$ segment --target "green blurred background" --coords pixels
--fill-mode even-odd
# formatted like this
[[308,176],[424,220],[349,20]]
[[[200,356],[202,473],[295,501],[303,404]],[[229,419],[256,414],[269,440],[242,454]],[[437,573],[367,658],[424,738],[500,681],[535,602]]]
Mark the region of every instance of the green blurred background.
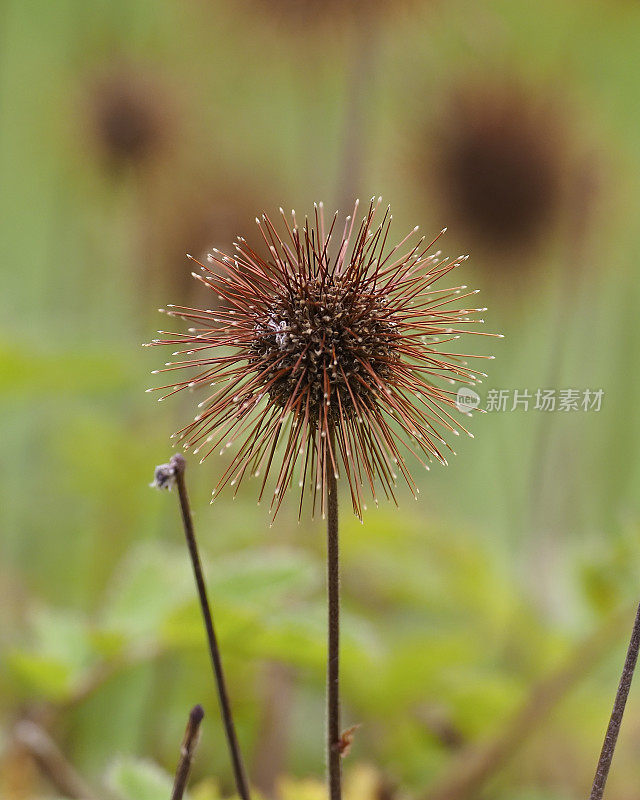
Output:
[[[200,701],[207,711],[194,777],[196,800],[230,796],[233,786],[174,496],[149,490],[154,468],[172,453],[169,436],[193,411],[189,395],[158,405],[146,390],[165,353],[140,348],[165,322],[155,309],[166,303],[203,303],[184,254],[228,247],[235,234],[253,235],[255,213],[324,202],[329,209],[380,193],[393,206],[397,237],[417,223],[427,233],[448,225],[445,253],[471,252],[462,280],[481,289],[488,329],[498,331],[487,389],[604,388],[600,412],[510,411],[479,416],[450,466],[419,474],[420,501],[400,491],[400,506],[368,510],[364,526],[343,513],[344,723],[361,725],[346,763],[347,800],[471,800],[568,800],[587,796],[640,591],[638,359],[640,160],[639,5],[629,0],[544,0],[531,4],[501,0],[404,0],[398,3],[303,0],[4,0],[0,5],[0,239],[3,311],[0,320],[0,697],[3,798],[25,800],[66,794],[37,759],[26,731],[53,742],[100,798],[165,798],[189,707]],[[324,543],[321,523],[296,519],[295,502],[285,506],[274,527],[250,487],[207,504],[222,463],[189,468],[189,480],[240,736],[253,780],[264,796],[293,800],[323,798]],[[609,800],[637,799],[640,702],[633,692],[608,787]]]

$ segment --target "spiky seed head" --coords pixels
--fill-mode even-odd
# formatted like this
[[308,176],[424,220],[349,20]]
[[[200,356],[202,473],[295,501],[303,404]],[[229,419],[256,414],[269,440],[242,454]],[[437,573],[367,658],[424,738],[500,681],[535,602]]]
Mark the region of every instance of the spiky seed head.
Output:
[[282,223],[278,229],[265,214],[256,220],[267,250],[260,254],[239,237],[234,256],[216,252],[193,274],[219,298],[219,309],[205,310],[171,306],[166,313],[186,319],[193,328],[150,343],[181,348],[175,355],[187,356],[159,371],[189,370],[190,377],[165,385],[163,398],[186,388],[209,390],[194,420],[175,435],[203,459],[233,447],[235,452],[214,493],[228,483],[237,487],[247,474],[261,478],[261,498],[271,472],[275,475],[271,506],[276,514],[288,487],[297,483],[301,489],[299,509],[310,494],[313,508],[325,509],[328,471],[345,474],[355,513],[361,517],[365,487],[376,497],[377,484],[392,499],[398,474],[418,493],[405,461],[406,448],[426,466],[435,459],[446,465],[447,434],[466,430],[455,417],[456,384],[474,386],[484,373],[470,367],[466,359],[486,356],[459,356],[451,351],[451,342],[470,332],[480,309],[452,305],[475,294],[463,286],[440,290],[433,285],[466,259],[450,260],[430,251],[435,243],[417,235],[417,228],[392,248],[387,242],[392,218],[388,207],[378,225],[373,222],[382,200],[373,198],[360,224],[356,224],[358,202],[338,235],[338,214],[327,225],[321,203],[301,225],[294,211],[290,217],[281,210]]

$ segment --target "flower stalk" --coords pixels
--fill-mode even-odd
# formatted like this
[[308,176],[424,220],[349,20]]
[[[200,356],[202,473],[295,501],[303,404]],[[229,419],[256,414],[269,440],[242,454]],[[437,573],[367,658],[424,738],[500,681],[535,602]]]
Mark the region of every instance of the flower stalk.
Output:
[[[392,214],[388,205],[379,222],[374,222],[383,200],[374,196],[359,222],[359,200],[341,225],[337,213],[325,220],[322,202],[303,220],[281,209],[278,225],[265,214],[255,219],[265,247],[260,254],[240,235],[230,256],[214,249],[192,275],[216,295],[215,309],[200,309],[170,305],[163,311],[188,323],[187,332],[164,331],[148,345],[177,347],[172,360],[153,373],[165,375],[160,401],[188,388],[205,392],[194,419],[173,436],[203,462],[214,453],[224,455],[232,448],[213,496],[229,485],[235,494],[245,479],[258,478],[260,500],[270,497],[270,510],[274,519],[291,487],[299,488],[299,518],[305,502],[327,517],[327,584],[328,606],[327,678],[327,763],[330,800],[341,800],[341,758],[348,750],[352,729],[340,734],[339,656],[340,632],[339,540],[337,482],[340,469],[356,516],[362,521],[368,493],[377,505],[377,485],[388,499],[396,500],[398,479],[404,480],[416,498],[420,490],[406,463],[407,452],[428,470],[432,461],[447,465],[447,453],[455,453],[446,436],[472,435],[453,413],[472,414],[459,407],[456,389],[475,387],[487,375],[469,364],[471,359],[492,359],[487,355],[456,352],[455,341],[468,335],[495,336],[472,329],[485,321],[475,316],[487,309],[464,302],[477,294],[465,284],[440,289],[433,285],[465,262],[466,255],[452,260],[431,250],[446,229],[430,240],[415,227],[393,247],[389,243]],[[244,778],[199,566],[184,483],[184,461],[173,456],[188,544],[191,551],[241,799],[247,798]]]
[[330,800],[341,800],[341,752],[339,674],[340,610],[339,543],[337,483],[336,475],[329,464],[327,480],[328,485],[327,520],[327,568],[328,624],[327,673],[327,717],[328,775]]

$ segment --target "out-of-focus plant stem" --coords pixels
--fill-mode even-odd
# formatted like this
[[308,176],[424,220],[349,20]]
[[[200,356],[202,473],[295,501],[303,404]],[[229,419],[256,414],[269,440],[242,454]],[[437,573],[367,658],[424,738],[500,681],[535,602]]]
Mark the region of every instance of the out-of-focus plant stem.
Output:
[[25,749],[36,762],[47,779],[55,788],[57,792],[67,797],[79,800],[98,800],[99,796],[86,782],[69,761],[49,734],[42,726],[32,720],[22,720],[16,724],[14,732],[15,740],[20,747]]
[[[570,334],[575,325],[584,288],[592,270],[591,230],[598,198],[599,182],[598,166],[595,156],[584,159],[576,169],[570,194],[566,236],[566,263],[562,264],[561,278],[557,293],[557,304],[547,340],[549,345],[549,361],[545,385],[550,388],[559,389]],[[554,571],[550,568],[555,560],[554,553],[557,546],[555,532],[548,529],[544,515],[549,506],[546,492],[549,475],[549,463],[553,459],[554,427],[554,415],[540,414],[534,435],[530,471],[528,513],[529,534],[535,550],[531,557],[544,568],[531,571],[548,576],[541,583],[538,579],[534,587],[538,600],[543,607],[552,606],[557,600]]]
[[472,744],[462,749],[442,778],[422,796],[425,800],[473,800],[481,794],[488,782],[506,766],[526,741],[537,732],[551,712],[582,679],[588,675],[590,670],[612,647],[626,626],[630,609],[626,606],[622,611],[608,616],[588,638],[574,650],[566,662],[559,669],[543,679],[534,687],[522,706],[497,734],[494,738],[479,744]]
[[347,68],[347,80],[343,135],[340,176],[338,188],[338,208],[349,208],[353,206],[354,198],[361,190],[367,144],[370,139],[368,135],[368,114],[371,103],[371,90],[374,83],[379,53],[378,36],[378,24],[374,14],[361,20],[353,32],[353,42],[350,51],[352,55]]
[[294,693],[296,685],[296,674],[290,666],[281,662],[271,661],[265,665],[264,676],[264,695],[261,721],[257,733],[252,772],[252,782],[256,789],[266,798],[278,798],[278,781],[285,772],[288,761],[288,753],[291,740],[291,713],[293,709]]

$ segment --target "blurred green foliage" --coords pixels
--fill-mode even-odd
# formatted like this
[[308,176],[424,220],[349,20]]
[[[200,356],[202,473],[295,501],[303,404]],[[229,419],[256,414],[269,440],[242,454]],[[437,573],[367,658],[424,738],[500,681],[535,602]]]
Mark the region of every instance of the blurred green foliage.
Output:
[[[167,797],[188,707],[200,701],[208,711],[194,770],[192,800],[211,800],[231,794],[231,779],[175,497],[149,490],[154,467],[171,454],[169,435],[191,411],[191,396],[157,405],[145,390],[163,354],[139,348],[164,322],[155,310],[159,304],[203,301],[189,282],[184,252],[227,244],[235,233],[250,235],[255,212],[380,193],[393,204],[397,233],[419,222],[426,232],[447,225],[437,192],[419,167],[455,87],[514,75],[535,96],[551,96],[563,109],[568,148],[562,179],[570,186],[541,244],[509,257],[478,251],[464,229],[449,230],[446,250],[472,250],[463,280],[483,289],[488,329],[501,331],[486,388],[605,388],[603,407],[598,413],[508,412],[477,417],[452,466],[419,475],[420,502],[400,491],[400,508],[369,509],[363,526],[343,512],[343,673],[345,726],[361,722],[347,766],[347,800],[383,798],[383,786],[400,787],[398,797],[424,797],[476,749],[503,736],[509,720],[568,663],[573,671],[549,714],[533,720],[513,755],[490,771],[482,796],[494,800],[567,800],[585,796],[598,752],[640,586],[637,381],[640,122],[635,65],[640,23],[638,4],[621,0],[545,0],[535,3],[418,0],[354,18],[335,9],[290,20],[277,4],[208,0],[111,2],[5,0],[0,6],[0,251],[3,268],[3,312],[0,321],[0,708],[3,730],[3,796],[26,800],[58,791],[13,744],[14,725],[23,718],[38,719],[88,782],[126,800]],[[267,760],[278,773],[281,800],[323,798],[324,529],[286,506],[273,529],[249,486],[208,506],[209,491],[223,465],[213,459],[204,467],[189,466],[189,480],[240,737],[251,769]],[[95,107],[113,71],[126,74],[156,111],[157,134],[142,156],[117,157],[97,125]],[[640,708],[631,700],[609,787],[610,800],[636,796]],[[582,169],[596,176],[587,220],[580,217]],[[583,641],[595,643],[581,665],[571,660]],[[283,734],[282,750],[268,749]]]

